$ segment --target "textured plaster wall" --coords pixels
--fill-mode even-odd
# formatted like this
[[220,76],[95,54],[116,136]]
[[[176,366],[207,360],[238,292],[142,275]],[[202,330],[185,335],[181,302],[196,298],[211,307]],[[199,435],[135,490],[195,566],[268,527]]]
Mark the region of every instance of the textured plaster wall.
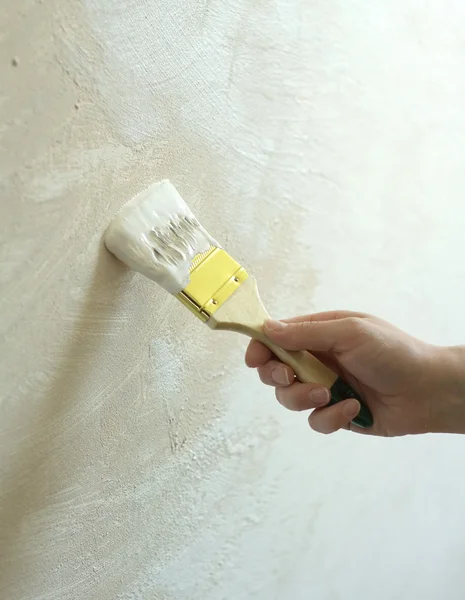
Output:
[[347,433],[326,438],[310,432],[303,416],[286,413],[243,365],[244,340],[231,334],[210,332],[165,293],[116,262],[102,247],[101,236],[109,220],[128,198],[155,179],[171,178],[207,228],[257,276],[267,307],[278,316],[332,308],[364,309],[390,319],[415,334],[437,343],[464,343],[465,109],[465,8],[462,1],[366,0],[336,1],[150,0],[3,0],[0,23],[0,598],[7,600],[337,600],[456,599],[463,598],[465,537],[465,439],[444,436],[387,440],[360,438]]

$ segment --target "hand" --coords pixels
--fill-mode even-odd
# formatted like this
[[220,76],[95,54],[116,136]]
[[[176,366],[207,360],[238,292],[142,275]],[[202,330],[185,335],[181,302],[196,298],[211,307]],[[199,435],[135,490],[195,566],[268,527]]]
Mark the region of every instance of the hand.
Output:
[[329,390],[317,384],[304,384],[296,382],[292,369],[278,361],[264,345],[254,340],[250,343],[246,355],[246,365],[257,369],[262,382],[275,387],[277,400],[288,409],[296,411],[314,409],[309,418],[310,427],[321,433],[331,433],[343,428],[366,434],[385,436],[393,436],[431,432],[448,432],[465,433],[465,348],[440,348],[422,342],[380,319],[366,314],[340,311],[310,315],[278,322],[271,321],[265,322],[264,331],[270,340],[288,350],[307,350],[340,376],[360,394],[373,414],[374,426],[368,430],[354,426],[351,422],[361,407],[355,399],[348,399],[330,407],[325,406],[330,400]]

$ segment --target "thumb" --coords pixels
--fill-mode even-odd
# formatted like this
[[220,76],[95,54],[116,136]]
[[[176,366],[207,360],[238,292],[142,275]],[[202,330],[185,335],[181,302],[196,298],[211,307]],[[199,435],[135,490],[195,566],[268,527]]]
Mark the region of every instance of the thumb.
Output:
[[352,317],[342,319],[323,321],[315,321],[287,322],[267,320],[264,324],[263,331],[270,340],[287,350],[303,350],[329,352],[343,352],[348,350],[353,346],[356,336],[360,332],[362,320]]

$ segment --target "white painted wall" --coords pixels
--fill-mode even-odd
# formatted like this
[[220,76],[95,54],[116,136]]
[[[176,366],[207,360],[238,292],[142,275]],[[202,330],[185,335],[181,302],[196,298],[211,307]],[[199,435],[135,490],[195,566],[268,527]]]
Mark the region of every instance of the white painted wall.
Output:
[[465,5],[459,0],[322,1],[170,0],[88,0],[7,2],[0,15],[1,95],[0,167],[1,183],[0,248],[0,598],[7,600],[279,600],[462,599],[465,582],[465,437],[430,436],[392,440],[360,438],[348,432],[326,438],[309,431],[304,415],[286,413],[243,365],[244,340],[231,334],[210,332],[161,291],[116,263],[102,248],[101,236],[109,220],[129,197],[155,179],[171,178],[206,226],[257,276],[264,299],[276,317],[332,308],[363,309],[392,320],[414,334],[440,344],[465,343],[464,293],[465,89]]

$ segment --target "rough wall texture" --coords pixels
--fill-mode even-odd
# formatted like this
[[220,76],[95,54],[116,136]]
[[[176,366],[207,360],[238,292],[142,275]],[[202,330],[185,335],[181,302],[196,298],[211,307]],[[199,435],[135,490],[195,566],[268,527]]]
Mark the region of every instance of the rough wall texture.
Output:
[[465,441],[451,436],[379,441],[344,434],[326,439],[310,432],[304,417],[285,413],[242,363],[245,341],[230,334],[208,332],[169,296],[116,262],[102,247],[101,235],[110,218],[128,198],[155,179],[171,178],[204,224],[257,276],[266,305],[278,316],[331,308],[357,308],[376,313],[436,343],[465,342],[463,244],[465,172],[465,72],[463,65],[465,10],[462,0],[419,1],[175,0],[50,0],[3,0],[0,16],[0,340],[0,598],[7,600],[234,600],[440,599],[463,598],[465,536],[464,495]]

